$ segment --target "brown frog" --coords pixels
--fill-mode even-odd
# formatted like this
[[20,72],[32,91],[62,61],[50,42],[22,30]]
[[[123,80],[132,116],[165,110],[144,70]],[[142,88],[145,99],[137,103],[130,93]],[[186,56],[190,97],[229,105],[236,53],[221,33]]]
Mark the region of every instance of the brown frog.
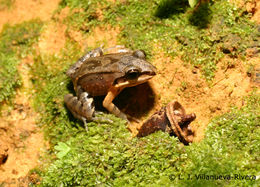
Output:
[[[153,65],[146,61],[146,55],[144,51],[140,50],[132,51],[121,46],[115,46],[115,47],[106,49],[98,48],[89,52],[79,59],[75,64],[70,67],[66,73],[72,80],[76,93],[76,97],[71,94],[64,95],[64,99],[65,103],[74,116],[84,122],[86,129],[87,129],[86,121],[96,120],[95,113],[95,109],[92,96],[100,96],[105,95],[103,102],[103,106],[110,112],[118,117],[127,120],[127,116],[116,107],[112,102],[115,97],[126,87],[132,87],[143,83],[152,78],[155,74],[156,69]],[[116,53],[104,54],[106,52],[111,50],[116,49]]]

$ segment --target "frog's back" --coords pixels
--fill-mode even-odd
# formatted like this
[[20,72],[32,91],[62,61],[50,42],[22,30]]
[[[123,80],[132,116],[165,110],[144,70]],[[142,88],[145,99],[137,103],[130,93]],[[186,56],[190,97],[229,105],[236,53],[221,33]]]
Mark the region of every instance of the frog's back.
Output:
[[[74,86],[75,88],[79,85],[87,92],[91,95],[94,96],[104,95],[108,92],[109,88],[113,85],[118,78],[123,76],[124,74],[123,70],[122,61],[126,55],[125,53],[118,53],[116,54],[110,54],[97,57],[92,57],[87,59],[83,61],[79,61],[71,67],[72,70],[67,70],[70,71],[75,71],[70,75],[68,75],[72,78]],[[74,68],[76,64],[78,67]],[[78,63],[81,63],[80,66],[79,65]]]
[[109,73],[115,72],[119,72],[121,71],[120,64],[120,59],[125,56],[129,54],[126,53],[118,53],[114,54],[109,54],[101,56],[95,57],[91,57],[82,61],[81,60],[81,59],[69,68],[66,74],[73,79],[81,77],[87,74]]

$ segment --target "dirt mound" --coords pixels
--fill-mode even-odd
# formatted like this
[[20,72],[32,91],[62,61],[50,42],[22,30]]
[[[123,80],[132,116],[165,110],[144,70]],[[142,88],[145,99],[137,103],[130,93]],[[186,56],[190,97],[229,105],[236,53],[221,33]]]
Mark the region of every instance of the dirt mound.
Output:
[[[29,71],[30,70],[29,65],[33,63],[32,59],[27,58],[20,63],[18,69],[19,73],[21,76],[23,86],[17,91],[13,108],[5,109],[2,112],[0,123],[0,185],[3,184],[10,186],[28,186],[28,183],[33,180],[33,178],[27,177],[28,171],[37,166],[39,157],[42,149],[46,146],[44,142],[43,134],[36,125],[36,120],[38,116],[31,107],[32,87],[30,80]],[[44,21],[48,20],[52,17],[52,12],[56,9],[60,0],[55,0],[50,2],[39,0],[41,1],[27,0],[20,0],[14,2],[13,7],[0,10],[0,31],[5,23],[14,24],[33,19],[38,18]]]
[[14,24],[19,23],[23,21],[27,21],[32,19],[39,18],[44,21],[48,20],[52,17],[52,12],[56,9],[58,4],[60,0],[47,1],[41,0],[36,1],[34,0],[18,0],[20,1],[15,1],[10,10],[7,8],[3,10],[0,11],[0,31],[5,23]]
[[14,106],[12,110],[4,110],[1,117],[0,126],[0,156],[2,161],[0,163],[0,182],[5,181],[5,184],[12,184],[15,186],[21,183],[21,181],[27,174],[30,170],[37,166],[39,157],[42,149],[46,146],[44,142],[43,134],[36,124],[36,119],[38,118],[38,114],[35,113],[31,106],[30,101],[32,96],[29,73],[29,69],[28,64],[33,63],[32,59],[27,58],[21,62],[18,68],[19,72],[22,77],[22,81],[23,85],[17,92],[14,101]]

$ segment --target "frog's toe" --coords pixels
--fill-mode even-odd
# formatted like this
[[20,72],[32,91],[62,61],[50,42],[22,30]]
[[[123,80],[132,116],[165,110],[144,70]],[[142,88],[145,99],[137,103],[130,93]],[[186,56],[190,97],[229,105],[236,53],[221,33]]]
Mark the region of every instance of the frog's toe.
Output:
[[93,99],[92,101],[90,97],[89,99],[84,102],[80,101],[76,96],[75,98],[72,94],[68,94],[64,96],[64,101],[67,107],[76,118],[81,120],[84,122],[83,118],[89,121],[92,120],[94,114],[95,108],[93,105]]
[[81,110],[84,117],[86,117],[88,119],[92,119],[93,115],[94,117],[95,107],[93,106],[93,102],[84,102],[83,105],[82,110]]
[[140,120],[136,118],[129,115],[127,115],[127,118],[131,121],[135,122],[136,123],[140,123]]
[[94,115],[95,109],[94,102],[93,98],[90,98],[87,92],[82,92],[79,97],[79,101],[82,103],[83,109],[82,107],[83,116],[84,116],[88,119],[92,119],[92,118]]
[[84,122],[85,130],[88,131],[88,127],[87,123],[86,118],[82,118],[83,124]]
[[83,103],[88,103],[93,106],[94,106],[93,98],[89,97],[87,96],[89,96],[87,92],[83,92],[79,97],[79,100]]
[[114,121],[106,117],[99,116],[95,116],[93,119],[98,122],[105,123],[113,123]]

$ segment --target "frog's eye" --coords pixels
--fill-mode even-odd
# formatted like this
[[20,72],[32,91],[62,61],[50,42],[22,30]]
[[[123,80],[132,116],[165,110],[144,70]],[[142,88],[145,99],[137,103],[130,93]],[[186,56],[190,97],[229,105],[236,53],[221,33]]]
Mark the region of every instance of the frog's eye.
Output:
[[145,59],[146,57],[146,53],[142,50],[136,50],[138,51],[134,51],[133,56],[137,57],[138,58]]
[[137,79],[139,77],[140,71],[137,69],[129,69],[126,73],[127,80],[128,79],[132,79],[130,80]]

